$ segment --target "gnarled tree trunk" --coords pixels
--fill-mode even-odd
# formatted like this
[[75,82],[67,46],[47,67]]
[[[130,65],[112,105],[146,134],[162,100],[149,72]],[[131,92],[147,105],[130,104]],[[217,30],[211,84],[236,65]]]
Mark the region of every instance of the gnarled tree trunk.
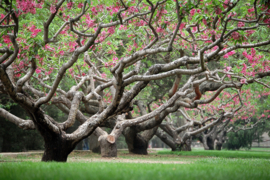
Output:
[[42,161],[53,161],[62,162],[66,162],[67,160],[68,155],[70,154],[75,147],[71,142],[67,141],[63,138],[61,136],[54,136],[48,135],[48,136],[44,138],[45,142],[45,150],[42,159]]
[[128,146],[128,149],[130,153],[139,154],[147,155],[148,154],[147,150],[148,146],[148,141],[145,140],[144,137],[143,137],[133,129],[128,127],[124,132],[126,142]]

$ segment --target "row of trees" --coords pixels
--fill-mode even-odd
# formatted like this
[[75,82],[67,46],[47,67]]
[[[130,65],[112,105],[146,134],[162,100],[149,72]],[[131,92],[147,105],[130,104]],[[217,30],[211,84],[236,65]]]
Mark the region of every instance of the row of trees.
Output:
[[[222,128],[238,119],[244,119],[248,116],[258,116],[252,97],[245,86],[248,85],[253,89],[251,94],[256,96],[260,90],[265,97],[269,94],[267,81],[270,71],[268,49],[270,42],[269,33],[270,13],[267,1],[251,0],[246,1],[234,0],[193,0],[174,1],[170,0],[138,0],[109,2],[100,0],[90,1],[40,0],[6,0],[0,1],[2,34],[0,52],[0,91],[22,107],[28,115],[28,120],[20,118],[0,107],[0,115],[23,129],[36,129],[44,139],[45,149],[42,161],[66,161],[68,155],[80,141],[92,134],[97,135],[103,156],[117,156],[116,142],[122,133],[127,143],[129,151],[133,153],[147,154],[148,141],[155,135],[162,138],[162,133],[159,127],[174,139],[163,138],[180,150],[190,148],[190,139],[202,133],[202,143],[211,150],[209,141],[218,139]],[[69,116],[62,122],[45,112],[45,104],[53,104],[60,110]],[[180,127],[172,121],[177,111],[184,120]],[[80,126],[72,132],[67,131],[76,121],[80,122]],[[112,130],[109,134],[100,127],[108,127]]]

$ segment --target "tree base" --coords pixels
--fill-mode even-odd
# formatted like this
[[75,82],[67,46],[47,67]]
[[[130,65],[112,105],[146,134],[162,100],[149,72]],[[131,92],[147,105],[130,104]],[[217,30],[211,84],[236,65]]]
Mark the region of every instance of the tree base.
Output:
[[147,155],[148,155],[147,148],[146,149],[144,148],[140,148],[138,149],[134,149],[128,151],[133,154]]
[[104,136],[100,136],[98,140],[100,145],[101,152],[101,156],[104,157],[117,157],[117,148],[115,140],[113,138],[115,137],[108,135],[102,135]]

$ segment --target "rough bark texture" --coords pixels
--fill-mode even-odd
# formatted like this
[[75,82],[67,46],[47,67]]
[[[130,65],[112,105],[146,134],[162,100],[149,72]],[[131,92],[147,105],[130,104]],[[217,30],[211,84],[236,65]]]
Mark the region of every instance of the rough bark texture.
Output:
[[117,148],[116,143],[115,141],[111,142],[109,142],[108,137],[108,135],[102,135],[104,136],[100,136],[98,140],[100,145],[101,151],[101,156],[104,157],[117,157]]
[[125,139],[128,146],[129,151],[130,153],[139,154],[147,155],[148,154],[147,150],[148,146],[148,141],[145,140],[141,135],[137,133],[131,128],[127,128],[125,131]]
[[161,130],[157,130],[155,135],[159,138],[160,138],[160,140],[170,147],[172,150],[172,151],[176,151],[178,150],[177,146],[173,140],[171,139],[170,138],[167,134],[163,133]]
[[214,140],[210,137],[206,138],[206,140],[207,141],[203,142],[204,148],[206,150],[214,150]]
[[181,148],[182,151],[191,151],[191,146],[192,140],[191,136],[189,139],[184,142]]
[[73,147],[70,142],[68,142],[61,137],[59,136],[48,136],[44,138],[45,140],[45,150],[42,159],[42,161],[46,161],[45,162],[49,161],[66,162],[67,160],[67,158],[70,153],[74,149],[74,145]]

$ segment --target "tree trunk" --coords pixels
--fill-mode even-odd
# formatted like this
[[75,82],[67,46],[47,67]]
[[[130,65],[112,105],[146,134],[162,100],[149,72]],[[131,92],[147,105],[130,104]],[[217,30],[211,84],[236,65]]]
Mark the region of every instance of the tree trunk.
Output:
[[223,143],[217,142],[216,145],[216,150],[221,150],[222,144]]
[[210,137],[207,138],[207,142],[206,142],[208,147],[209,148],[204,150],[214,150],[214,140]]
[[144,140],[145,139],[141,137],[140,134],[137,134],[136,136],[132,138],[133,137],[126,137],[125,135],[127,146],[128,144],[129,153],[139,154],[146,155],[148,154],[147,150],[148,146],[148,142]]
[[98,138],[98,140],[100,145],[101,151],[101,156],[104,157],[117,157],[117,148],[115,140],[115,137],[111,135],[103,135]]
[[174,143],[172,139],[164,133],[161,132],[163,131],[157,130],[156,132],[156,136],[167,145],[171,148],[172,151],[176,151],[178,150],[178,146]]
[[145,139],[141,137],[140,134],[136,134],[138,135],[136,136],[132,146],[129,146],[128,144],[129,150],[129,152],[136,154],[148,155],[146,154],[148,154],[147,150],[148,146],[148,142],[144,140]]
[[67,160],[68,155],[70,154],[75,147],[75,145],[72,145],[71,142],[66,141],[60,134],[59,136],[57,136],[45,137],[45,150],[42,159],[42,161],[46,161],[45,162],[49,161],[66,162]]
[[192,138],[191,137],[185,141],[181,148],[182,151],[191,151],[191,146]]
[[148,154],[147,150],[148,146],[148,141],[145,141],[145,140],[141,135],[137,133],[131,128],[126,128],[125,134],[124,132],[126,142],[128,146],[129,151],[130,153],[146,155]]

